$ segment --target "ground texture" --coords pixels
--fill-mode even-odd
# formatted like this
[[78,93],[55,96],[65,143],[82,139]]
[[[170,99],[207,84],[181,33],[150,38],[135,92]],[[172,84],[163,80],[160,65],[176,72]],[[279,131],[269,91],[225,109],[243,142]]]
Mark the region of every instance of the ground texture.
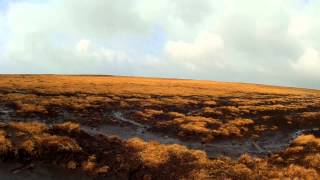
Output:
[[[0,76],[0,156],[3,161],[0,167],[0,177],[43,179],[62,177],[73,179],[193,179],[258,179],[287,178],[320,179],[320,91],[250,84],[228,83],[204,81],[161,79],[102,76],[34,76],[18,75],[16,76]],[[52,175],[43,177],[41,173]],[[13,167],[9,169],[1,166]]]

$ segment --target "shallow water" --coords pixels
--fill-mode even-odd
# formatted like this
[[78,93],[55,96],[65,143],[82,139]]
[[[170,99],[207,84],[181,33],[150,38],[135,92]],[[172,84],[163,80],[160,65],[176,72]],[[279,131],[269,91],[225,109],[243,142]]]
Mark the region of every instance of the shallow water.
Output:
[[131,124],[140,128],[149,128],[149,126],[145,125],[129,119],[124,117],[123,113],[118,111],[116,112],[114,112],[112,113],[115,118],[120,121]]

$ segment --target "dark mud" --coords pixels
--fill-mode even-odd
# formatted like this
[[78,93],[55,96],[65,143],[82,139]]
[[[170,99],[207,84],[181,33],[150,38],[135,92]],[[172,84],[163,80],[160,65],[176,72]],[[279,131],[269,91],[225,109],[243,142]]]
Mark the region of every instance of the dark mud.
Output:
[[[150,126],[131,120],[129,116],[127,116],[125,111],[115,111],[109,113],[109,117],[118,122],[114,124],[104,124],[94,127],[82,124],[81,127],[85,132],[92,135],[103,134],[117,136],[125,140],[136,137],[140,138],[146,141],[157,141],[163,144],[180,144],[192,149],[202,150],[206,152],[209,157],[212,158],[223,155],[235,158],[237,158],[246,153],[257,156],[266,156],[286,149],[292,142],[295,138],[303,134],[312,134],[320,138],[320,132],[319,128],[302,129],[298,130],[276,131],[262,134],[256,139],[245,138],[223,139],[218,139],[210,143],[205,144],[198,142],[189,140],[183,140],[152,131]],[[11,179],[15,180],[22,179],[30,180],[35,179],[42,179],[46,180],[57,179],[76,179],[80,180],[85,179],[91,179],[84,172],[67,170],[53,165],[43,164],[35,164],[26,168],[20,164],[7,162],[5,163],[0,163],[0,179]],[[16,116],[14,111],[10,110],[10,108],[0,108],[0,121],[7,123],[11,121]],[[48,118],[45,122],[50,126],[54,125],[56,121],[49,121]],[[66,119],[67,118],[62,116],[60,120]],[[69,117],[73,116],[69,114],[65,115]]]
[[0,120],[3,122],[7,122],[11,120],[9,119],[12,119],[13,115],[14,117],[15,112],[16,111],[12,110],[13,109],[5,106],[0,106]]
[[82,126],[86,131],[92,134],[97,134],[101,133],[118,136],[122,139],[129,139],[135,137],[141,138],[146,141],[157,141],[163,144],[180,144],[192,149],[203,150],[206,152],[209,157],[215,157],[223,155],[237,158],[238,157],[245,153],[258,156],[265,156],[282,150],[289,146],[296,137],[302,134],[309,133],[319,133],[319,129],[309,129],[294,131],[295,130],[287,131],[278,131],[265,133],[255,140],[246,138],[228,139],[222,139],[216,140],[212,143],[205,144],[197,142],[185,140],[183,141],[179,139],[153,132],[148,129],[149,127],[129,119],[123,113],[119,112],[114,112],[114,117],[118,120],[126,123],[132,126],[104,125],[95,128],[86,126]]
[[[184,140],[163,134],[151,131],[151,127],[147,125],[139,123],[126,116],[127,112],[115,111],[114,112],[108,113],[106,119],[111,117],[118,123],[112,124],[102,124],[94,127],[89,125],[82,125],[83,130],[90,134],[102,134],[113,135],[125,140],[136,137],[140,138],[146,141],[157,141],[163,144],[180,144],[192,149],[202,150],[206,152],[209,157],[215,157],[223,155],[236,158],[245,153],[258,156],[264,156],[281,151],[282,150],[289,146],[296,137],[302,134],[315,134],[320,136],[319,129],[311,129],[293,130],[269,132],[262,134],[256,139],[245,138],[219,139],[215,140],[211,143],[202,144],[202,143],[190,140]],[[3,122],[9,122],[11,119],[16,120],[20,120],[12,109],[2,106],[0,108],[0,120]],[[72,113],[65,112],[55,120],[49,119],[41,121],[49,125],[59,122],[62,122],[66,119],[77,119],[77,117]]]
[[320,137],[320,128],[314,128],[310,129],[300,130],[296,132],[295,132],[294,136],[297,137],[304,134],[304,135],[308,135],[311,134],[315,136],[316,137]]
[[46,180],[57,180],[55,179],[72,180],[76,179],[79,180],[86,180],[90,179],[90,178],[81,172],[77,171],[68,171],[62,168],[56,166],[45,164],[37,164],[31,165],[27,167],[26,168],[21,166],[21,164],[15,163],[5,162],[7,163],[1,162],[0,163],[0,179],[3,180],[33,180],[37,179]]

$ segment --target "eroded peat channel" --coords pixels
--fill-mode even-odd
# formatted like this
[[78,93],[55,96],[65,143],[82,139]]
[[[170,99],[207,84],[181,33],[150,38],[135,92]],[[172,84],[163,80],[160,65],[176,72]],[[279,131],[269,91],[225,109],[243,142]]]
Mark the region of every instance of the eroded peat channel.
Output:
[[114,114],[115,119],[126,124],[121,126],[117,125],[103,125],[96,127],[81,126],[84,130],[91,134],[100,134],[114,135],[124,140],[137,137],[142,139],[146,141],[155,141],[164,144],[177,144],[185,146],[191,149],[202,150],[206,152],[209,157],[228,156],[238,158],[245,153],[257,156],[266,156],[278,152],[287,148],[292,142],[296,138],[301,135],[306,134],[314,134],[319,136],[320,131],[318,128],[308,129],[293,130],[284,132],[285,131],[267,132],[262,134],[259,138],[253,139],[248,138],[226,139],[219,139],[214,141],[210,143],[203,143],[187,140],[180,139],[168,136],[163,133],[155,132],[151,131],[149,126],[141,124],[131,120],[127,117],[121,111],[112,112],[113,116]]
[[[128,118],[128,112],[137,112],[134,110],[120,112],[122,111],[113,111],[104,118],[112,118],[114,122],[113,124],[103,124],[96,126],[81,125],[82,129],[89,134],[93,135],[102,134],[109,136],[116,136],[123,140],[127,140],[133,138],[139,138],[145,141],[155,141],[164,144],[177,144],[185,146],[192,149],[205,151],[209,157],[227,156],[235,158],[239,158],[243,154],[249,154],[257,156],[266,156],[283,150],[289,146],[295,138],[303,134],[315,134],[319,136],[319,128],[305,129],[299,129],[287,131],[264,132],[257,138],[239,138],[219,139],[209,142],[204,143],[177,137],[169,135],[164,132],[156,132],[152,131],[152,126],[146,124],[142,124],[133,120]],[[3,122],[9,122],[19,118],[16,114],[14,110],[7,107],[0,109],[0,116]],[[44,121],[47,125],[52,126],[56,122],[62,122],[65,120],[75,119],[78,117],[69,113],[63,113],[66,117],[60,115],[59,120],[52,119],[49,123],[48,119]],[[21,118],[20,121],[33,121],[30,119],[25,119]]]
[[13,179],[23,177],[31,179],[45,179],[42,174],[47,174],[49,178],[60,178],[69,173],[71,179],[91,178],[114,179],[249,179],[295,178],[310,179],[319,177],[320,157],[320,93],[316,91],[244,84],[170,80],[124,78],[116,77],[70,77],[48,76],[22,76],[0,77],[0,156],[4,163],[0,167],[0,179],[9,178]]

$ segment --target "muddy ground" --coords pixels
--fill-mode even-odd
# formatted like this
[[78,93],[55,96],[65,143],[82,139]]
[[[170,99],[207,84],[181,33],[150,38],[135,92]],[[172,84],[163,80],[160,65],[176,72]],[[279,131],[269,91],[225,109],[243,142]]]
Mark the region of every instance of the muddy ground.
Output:
[[[312,134],[315,138],[319,138],[320,116],[320,93],[317,91],[298,89],[238,84],[216,84],[192,82],[193,84],[174,80],[170,82],[170,89],[161,89],[170,80],[164,80],[128,79],[122,83],[123,79],[102,78],[82,79],[77,77],[16,76],[10,77],[0,77],[0,120],[3,125],[11,127],[10,122],[35,122],[44,123],[49,129],[60,123],[71,122],[77,124],[86,137],[95,138],[100,136],[117,137],[122,148],[126,147],[126,142],[130,142],[133,138],[138,138],[147,143],[159,142],[164,149],[175,143],[187,147],[189,151],[196,150],[203,151],[208,159],[216,160],[222,157],[227,157],[236,162],[245,154],[273,163],[273,156],[284,154],[291,148],[298,137]],[[61,168],[61,164],[43,163],[43,156],[39,163],[36,157],[34,162],[21,162],[19,158],[15,161],[2,163],[0,167],[0,179],[55,179],[59,178],[80,179],[103,178],[83,171],[72,171]],[[130,177],[112,170],[112,176],[102,176],[108,179]],[[95,151],[85,148],[82,153],[83,159],[78,159],[79,163]],[[15,145],[21,141],[12,138],[6,128],[7,138]],[[154,169],[142,163],[148,173],[157,174]],[[78,144],[84,143],[72,134],[66,136],[76,140]],[[49,131],[49,135],[64,135],[60,133]],[[319,154],[318,150],[307,153]],[[285,168],[291,164],[280,164]],[[132,177],[143,177],[139,175],[129,175]],[[45,83],[48,77],[51,82]],[[157,151],[157,149],[153,149],[151,154]],[[299,163],[304,161],[297,159]],[[27,165],[21,167],[21,163]],[[128,169],[129,174],[133,173]],[[210,179],[215,178],[209,175]]]
[[[164,132],[153,131],[151,126],[137,122],[131,119],[126,114],[127,110],[122,111],[114,111],[107,113],[105,119],[112,119],[112,123],[101,124],[97,125],[88,125],[84,124],[80,127],[90,134],[104,134],[118,137],[121,139],[126,140],[137,137],[147,141],[156,141],[165,144],[176,144],[183,145],[191,149],[202,150],[206,152],[209,157],[217,157],[222,155],[236,158],[246,153],[258,156],[265,156],[283,150],[289,146],[294,139],[305,132],[315,132],[318,130],[316,126],[313,128],[288,129],[283,131],[265,132],[261,134],[258,138],[242,138],[238,137],[217,139],[212,142],[203,143],[192,139],[182,138],[176,137],[172,135],[168,135]],[[0,107],[0,119],[4,122],[9,122],[13,120],[27,122],[33,121],[44,122],[51,125],[74,119],[80,119],[74,114],[68,113],[64,113],[56,119],[53,118],[48,120],[44,118],[31,118],[19,117],[14,110],[4,106]]]

